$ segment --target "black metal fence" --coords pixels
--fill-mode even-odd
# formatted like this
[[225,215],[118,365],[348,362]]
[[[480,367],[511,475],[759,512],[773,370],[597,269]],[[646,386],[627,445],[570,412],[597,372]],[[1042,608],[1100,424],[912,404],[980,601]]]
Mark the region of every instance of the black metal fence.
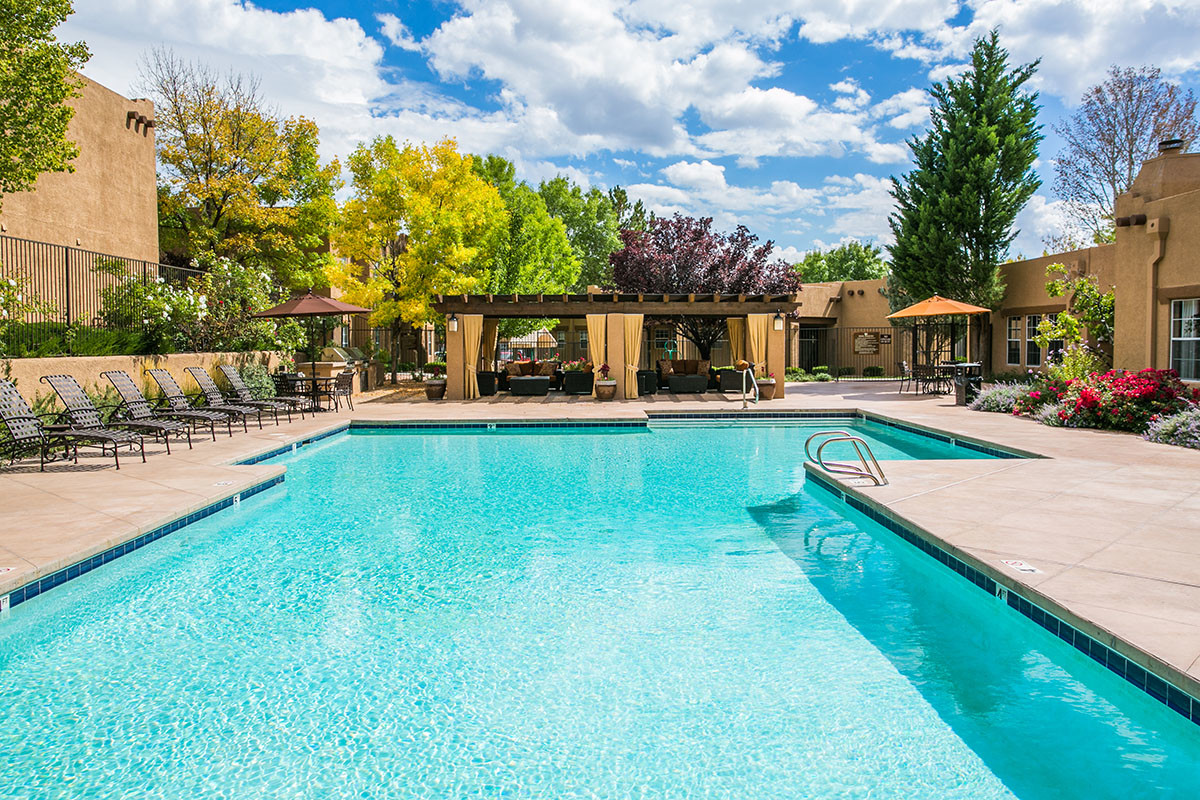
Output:
[[[203,273],[196,270],[8,236],[0,235],[0,280],[15,282],[19,286],[23,305],[34,307],[17,314],[7,325],[5,348],[10,352],[31,355],[47,344],[65,342],[66,353],[77,336],[65,335],[68,330],[82,328],[105,329],[139,333],[144,330],[146,292],[128,291],[130,281],[147,285],[160,282],[181,286]],[[115,327],[106,318],[123,320]]]

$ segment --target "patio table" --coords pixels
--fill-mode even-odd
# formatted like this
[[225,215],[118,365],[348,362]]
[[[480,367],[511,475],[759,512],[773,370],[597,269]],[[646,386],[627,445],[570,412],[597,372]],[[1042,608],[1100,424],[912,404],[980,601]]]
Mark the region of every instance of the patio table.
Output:
[[321,406],[320,401],[321,397],[331,398],[332,394],[332,388],[336,380],[335,376],[324,377],[320,376],[311,377],[297,376],[288,376],[287,379],[292,388],[292,393],[298,396],[309,395],[315,411],[327,411],[331,409]]

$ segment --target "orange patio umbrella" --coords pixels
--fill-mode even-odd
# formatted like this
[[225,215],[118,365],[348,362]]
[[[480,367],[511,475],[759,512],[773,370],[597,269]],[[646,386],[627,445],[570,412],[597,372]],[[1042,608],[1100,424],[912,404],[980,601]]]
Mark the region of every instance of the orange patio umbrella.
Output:
[[[889,315],[887,319],[914,319],[945,316],[967,316],[992,313],[989,309],[935,295]],[[970,337],[968,324],[968,333],[966,338],[967,348],[967,358],[970,359]],[[914,332],[913,349],[916,357],[916,335]]]
[[989,309],[935,295],[929,298],[889,315],[889,319],[983,314],[992,313]]

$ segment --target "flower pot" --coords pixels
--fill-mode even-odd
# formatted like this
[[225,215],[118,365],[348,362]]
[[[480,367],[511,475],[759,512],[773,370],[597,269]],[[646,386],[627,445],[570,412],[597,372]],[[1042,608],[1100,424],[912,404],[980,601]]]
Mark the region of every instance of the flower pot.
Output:
[[773,379],[761,379],[756,382],[758,382],[760,398],[766,400],[774,399],[776,392],[776,381]]
[[428,400],[439,400],[444,398],[446,387],[446,382],[444,378],[439,380],[426,380],[424,383],[425,392]]
[[595,382],[596,398],[599,400],[610,400],[614,399],[616,391],[616,380],[599,380]]

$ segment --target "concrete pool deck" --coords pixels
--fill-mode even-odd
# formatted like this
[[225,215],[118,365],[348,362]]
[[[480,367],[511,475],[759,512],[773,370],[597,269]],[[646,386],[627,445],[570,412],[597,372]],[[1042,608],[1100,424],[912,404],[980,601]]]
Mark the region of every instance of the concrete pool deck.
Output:
[[[895,383],[789,384],[786,398],[761,404],[759,410],[860,410],[1044,456],[1040,459],[884,462],[888,486],[868,487],[844,481],[847,489],[903,518],[948,550],[982,566],[999,580],[1039,598],[1050,610],[1200,698],[1200,452],[1149,443],[1128,434],[1047,428],[1027,420],[957,408],[948,397],[897,395]],[[647,412],[739,411],[741,401],[719,395],[661,395],[636,401],[596,402],[587,397],[511,398],[504,396],[457,403],[404,399],[392,403],[384,393],[349,410],[209,440],[198,439],[193,450],[174,442],[168,458],[160,445],[147,445],[148,463],[124,455],[120,472],[99,456],[81,456],[80,465],[53,464],[43,474],[28,460],[0,469],[0,595],[279,475],[283,467],[268,464],[232,465],[237,461],[343,426],[350,421],[644,419]],[[1003,563],[1007,560],[1025,562],[1039,571],[1022,573]]]

